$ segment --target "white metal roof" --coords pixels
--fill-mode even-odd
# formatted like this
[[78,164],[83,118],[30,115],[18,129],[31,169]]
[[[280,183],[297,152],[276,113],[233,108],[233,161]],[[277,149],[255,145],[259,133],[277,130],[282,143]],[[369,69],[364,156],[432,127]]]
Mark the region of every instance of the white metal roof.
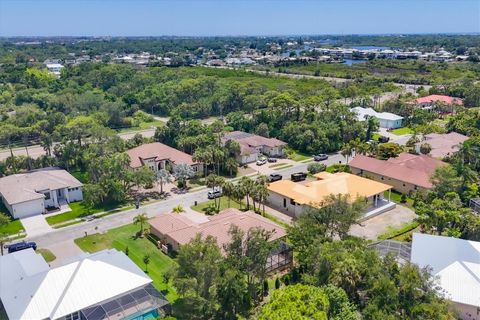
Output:
[[360,121],[364,121],[366,116],[371,116],[375,117],[379,119],[390,120],[394,121],[403,119],[403,117],[397,115],[392,113],[386,112],[378,112],[371,108],[355,107],[350,110],[357,114],[357,119]]
[[414,233],[412,244],[411,262],[423,267],[428,266],[432,268],[432,275],[439,277],[439,284],[444,291],[445,297],[454,302],[480,307],[480,242],[470,241],[448,237]]
[[144,286],[153,281],[123,253],[113,249],[101,251],[97,253],[81,257],[76,261],[56,268],[50,269],[43,258],[32,249],[28,249],[0,257],[0,297],[10,319],[56,319],[131,291]]

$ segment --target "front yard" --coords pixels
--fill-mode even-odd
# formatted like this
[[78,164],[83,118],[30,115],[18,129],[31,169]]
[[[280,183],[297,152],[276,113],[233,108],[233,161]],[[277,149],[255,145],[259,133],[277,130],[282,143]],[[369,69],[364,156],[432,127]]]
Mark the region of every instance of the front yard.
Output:
[[175,261],[171,258],[160,251],[151,241],[146,238],[136,238],[135,235],[139,230],[139,226],[132,224],[113,229],[103,234],[93,234],[73,240],[83,251],[91,253],[105,249],[114,248],[125,253],[128,247],[128,257],[143,270],[145,270],[145,265],[143,261],[144,254],[150,254],[150,262],[148,266],[148,274],[152,279],[155,287],[164,293],[170,302],[174,302],[178,297],[176,292],[171,282],[166,283],[164,276],[171,268],[175,266]]
[[46,220],[49,225],[54,225],[72,220],[84,217],[93,214],[102,212],[107,211],[112,214],[129,209],[130,207],[121,207],[122,204],[118,203],[106,203],[100,206],[93,208],[88,208],[84,202],[73,202],[69,204],[71,211],[47,217]]
[[391,131],[390,131],[392,134],[399,135],[399,136],[409,134],[413,134],[413,130],[411,128],[407,127],[402,127],[404,128],[398,128]]
[[[245,205],[241,205],[241,204],[233,200],[229,201],[227,197],[223,196],[221,198],[217,199],[217,203],[220,199],[220,211],[221,211],[228,208],[232,208],[241,209],[245,207]],[[210,200],[203,202],[196,204],[198,205],[191,206],[192,209],[198,212],[203,213],[204,213],[206,208],[214,204],[214,200]],[[230,206],[229,204],[230,201]]]
[[[10,235],[14,235],[24,231],[24,227],[19,219],[14,219],[16,220],[11,220],[8,224],[1,226],[0,227],[0,237],[5,235],[9,236]],[[10,214],[4,204],[0,201],[0,213],[4,214],[7,216],[11,218]]]

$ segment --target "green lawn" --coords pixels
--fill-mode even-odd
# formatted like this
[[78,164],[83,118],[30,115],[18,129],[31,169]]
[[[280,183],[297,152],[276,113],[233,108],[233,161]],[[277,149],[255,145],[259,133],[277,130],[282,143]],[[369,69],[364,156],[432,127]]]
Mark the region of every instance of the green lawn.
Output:
[[121,204],[117,203],[107,203],[97,207],[93,208],[87,208],[83,202],[73,202],[69,204],[72,211],[52,216],[46,218],[47,224],[53,225],[75,219],[87,216],[96,213],[113,210],[111,213],[116,213],[127,209],[129,208],[120,208]]
[[286,149],[285,147],[285,153],[287,154],[288,158],[294,161],[298,161],[297,162],[306,160],[313,157],[312,156],[293,149],[287,147]]
[[142,270],[146,270],[143,261],[144,254],[150,254],[150,262],[148,266],[148,274],[152,279],[155,287],[159,290],[165,293],[170,302],[174,302],[178,297],[176,292],[171,283],[166,283],[164,277],[165,273],[175,265],[175,261],[171,258],[160,251],[151,241],[146,238],[135,238],[135,234],[139,231],[139,226],[132,224],[110,230],[106,233],[102,234],[94,234],[75,239],[75,243],[84,251],[89,252],[94,252],[109,248],[114,248],[120,251],[124,252],[128,246],[128,255],[132,261],[136,263]]
[[391,133],[395,134],[396,135],[400,135],[413,134],[413,130],[408,127],[404,127],[402,128],[398,128],[391,131]]
[[[391,191],[390,200],[396,203],[411,207],[413,204],[413,199],[411,198],[407,195],[406,199],[406,203],[402,203],[401,200],[402,194],[396,191]],[[387,199],[388,199],[389,193],[390,192],[386,191],[384,193],[384,198]]]
[[159,120],[153,120],[155,121],[147,122],[143,122],[138,125],[138,126],[126,128],[121,128],[123,129],[118,130],[118,132],[123,133],[141,130],[148,129],[152,127],[155,127],[165,125],[165,124],[163,121]]
[[50,262],[56,259],[56,257],[50,250],[46,249],[37,249],[36,252],[41,254],[45,260],[46,262]]
[[403,241],[407,240],[415,229],[418,228],[419,223],[415,221],[411,221],[397,228],[392,228],[394,227],[389,226],[386,232],[378,236],[379,241],[380,240],[392,239],[394,240]]
[[[223,197],[217,199],[217,204],[220,199],[220,211],[229,208],[234,208],[241,209],[245,207],[245,205],[241,205],[241,204],[233,200],[228,201],[228,198],[223,196]],[[214,200],[210,200],[203,202],[199,203],[195,206],[191,206],[192,209],[198,212],[203,213],[205,212],[203,210],[212,204],[214,204]],[[229,207],[229,203],[230,201],[230,205]]]
[[[2,226],[0,226],[0,235],[12,235],[17,234],[22,231],[24,230],[23,226],[20,220],[16,219],[11,221],[6,225]],[[0,201],[0,213],[5,215],[11,218],[10,214],[4,204]]]
[[379,141],[377,140],[379,139],[381,135],[379,133],[375,132],[374,134],[373,132],[371,139],[375,141]]

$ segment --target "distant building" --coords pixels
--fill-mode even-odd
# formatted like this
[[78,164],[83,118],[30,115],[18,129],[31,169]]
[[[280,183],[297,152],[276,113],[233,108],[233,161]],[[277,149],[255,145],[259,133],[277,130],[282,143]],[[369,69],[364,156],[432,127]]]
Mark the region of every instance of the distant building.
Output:
[[421,268],[427,267],[431,269],[432,276],[438,278],[439,294],[452,302],[454,308],[458,313],[459,318],[463,320],[480,320],[480,242],[464,240],[450,237],[430,235],[426,234],[414,233],[412,237],[411,262],[417,265]]
[[447,134],[438,134],[434,133],[425,135],[423,140],[415,144],[415,149],[418,154],[420,153],[420,149],[423,144],[427,143],[431,146],[431,150],[429,155],[435,158],[443,158],[451,155],[455,153],[459,150],[461,144],[467,140],[468,140],[468,137],[455,132],[451,132]]
[[48,71],[56,76],[60,76],[61,74],[61,70],[65,67],[61,64],[57,63],[50,63],[45,65]]
[[452,97],[444,95],[431,95],[427,96],[415,99],[413,102],[416,106],[421,108],[424,109],[433,109],[438,106],[440,105],[455,106],[455,105],[459,106],[463,106],[463,100],[459,98]]
[[164,314],[163,310],[169,308],[169,301],[152,286],[152,279],[148,276],[123,253],[113,249],[79,256],[69,263],[55,268],[50,268],[42,256],[31,249],[27,249],[0,257],[0,298],[9,319],[56,319],[67,320],[82,319],[87,320],[110,319],[132,319],[147,314],[154,318],[158,315]]
[[378,112],[371,108],[356,107],[351,109],[351,111],[356,113],[358,121],[365,121],[369,117],[374,117],[378,119],[380,124],[381,128],[393,129],[402,127],[403,117],[396,115],[392,113],[384,112]]
[[65,170],[57,168],[47,168],[20,174],[16,174],[0,178],[0,193],[3,203],[14,218],[22,218],[45,213],[47,209],[53,209],[58,208],[71,202],[83,200],[82,188],[83,184]]
[[268,184],[268,196],[267,201],[272,207],[276,208],[292,217],[298,217],[302,214],[310,207],[317,207],[322,206],[322,202],[330,195],[349,195],[351,202],[360,197],[365,197],[367,203],[367,207],[364,218],[371,217],[391,209],[396,206],[388,200],[384,198],[384,192],[393,188],[389,185],[343,172],[333,174],[326,172],[322,172],[315,175],[318,180],[304,183],[296,183],[289,180],[282,180]]
[[382,160],[362,155],[357,155],[348,163],[352,173],[364,177],[390,185],[395,190],[402,193],[409,194],[421,189],[427,190],[432,188],[432,184],[430,180],[431,176],[437,168],[447,164],[441,161],[425,155],[414,155],[407,153],[402,153],[397,157],[386,160]]
[[155,172],[164,169],[169,169],[174,170],[175,166],[179,164],[187,164],[191,166],[194,172],[203,173],[203,165],[192,160],[192,156],[188,154],[158,142],[151,143],[144,144],[129,150],[127,152],[131,160],[130,165],[131,169],[137,169],[143,166],[146,166]]
[[279,157],[284,155],[284,151],[283,149],[286,143],[275,138],[267,138],[257,135],[238,131],[234,131],[225,134],[222,139],[222,142],[225,143],[229,140],[237,141],[240,144],[241,152],[237,159],[240,164],[244,164],[254,162],[258,159],[259,156],[263,154],[272,157]]

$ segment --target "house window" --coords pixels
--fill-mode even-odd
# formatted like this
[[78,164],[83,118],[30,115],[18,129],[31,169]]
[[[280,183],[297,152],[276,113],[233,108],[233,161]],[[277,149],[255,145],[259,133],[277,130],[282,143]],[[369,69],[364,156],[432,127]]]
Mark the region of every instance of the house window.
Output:
[[414,189],[414,190],[418,190],[416,189],[418,188],[415,184]]
[[405,183],[403,183],[404,188],[405,187]]
[[286,207],[286,200],[284,197],[283,202],[283,207]]
[[382,175],[381,180],[384,180],[384,177]]
[[51,195],[50,192],[46,192],[45,194],[44,192],[45,198],[45,200],[47,200],[51,199]]
[[290,199],[290,203],[291,205],[295,205],[296,204],[294,200],[292,199]]

